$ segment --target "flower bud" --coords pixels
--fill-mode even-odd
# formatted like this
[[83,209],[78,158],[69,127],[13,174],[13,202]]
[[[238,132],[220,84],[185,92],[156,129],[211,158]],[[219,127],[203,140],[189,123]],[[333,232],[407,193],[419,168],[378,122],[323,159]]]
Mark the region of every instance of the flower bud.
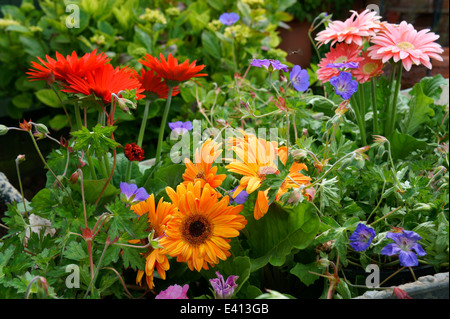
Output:
[[38,125],[37,123],[36,128],[39,133],[45,134],[48,134],[49,132],[48,128],[43,124],[41,123],[39,124]]
[[4,125],[1,125],[0,123],[0,136],[4,135],[8,132],[8,128]]
[[25,160],[25,155],[21,154],[19,155],[18,155],[16,159],[18,162],[19,163],[24,162]]
[[75,184],[76,183],[78,179],[80,174],[79,174],[78,170],[76,171],[71,175],[70,179],[69,179],[72,184]]

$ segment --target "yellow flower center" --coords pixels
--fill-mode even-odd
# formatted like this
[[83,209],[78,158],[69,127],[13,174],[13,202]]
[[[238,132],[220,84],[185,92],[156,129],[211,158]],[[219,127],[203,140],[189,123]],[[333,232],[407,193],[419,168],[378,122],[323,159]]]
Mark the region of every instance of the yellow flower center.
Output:
[[364,65],[362,69],[365,74],[371,74],[377,69],[377,65],[374,63],[368,63]]
[[356,30],[356,27],[352,26],[346,28],[342,31],[345,32],[350,32]]
[[403,42],[401,42],[397,44],[397,47],[401,49],[402,50],[414,49],[414,45],[412,43],[405,41]]
[[335,59],[333,63],[343,63],[347,61],[347,56],[340,56],[339,58]]

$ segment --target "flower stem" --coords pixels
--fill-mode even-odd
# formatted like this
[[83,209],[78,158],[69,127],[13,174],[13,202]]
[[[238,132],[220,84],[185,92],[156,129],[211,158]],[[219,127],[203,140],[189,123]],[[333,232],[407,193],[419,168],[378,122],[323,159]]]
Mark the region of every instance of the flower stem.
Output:
[[26,206],[26,204],[24,196],[23,190],[20,173],[19,162],[19,157],[17,157],[15,161],[17,174],[18,178],[19,187],[22,199],[23,207],[24,205],[24,210],[28,217],[28,212]]
[[371,81],[371,94],[372,100],[373,120],[373,134],[379,134],[378,131],[378,114],[377,105],[376,86],[376,82],[375,78],[372,78]]
[[383,216],[377,220],[375,221],[370,224],[372,226],[382,220],[386,218],[392,214],[397,211],[401,208],[403,207],[401,206],[399,207],[398,207],[387,214]]
[[53,85],[50,85],[51,88],[57,97],[60,102],[63,109],[68,120],[70,126],[70,130],[73,131],[73,126],[71,120],[71,119],[65,106],[64,103],[59,95],[57,91],[54,87]]
[[110,244],[106,243],[103,250],[100,258],[96,268],[95,272],[92,277],[88,287],[84,296],[84,298],[86,298],[89,292],[89,290],[92,290],[92,293],[94,288],[93,282],[94,283],[100,269],[100,267],[106,251]]
[[91,174],[91,179],[97,179],[97,174],[96,176],[95,167],[92,158],[91,158],[89,149],[88,149],[85,154],[86,156]]
[[[400,89],[401,85],[402,69],[402,65],[399,61],[395,67],[397,69],[396,74],[396,79],[395,88],[393,94],[392,105],[390,105],[388,116],[388,121],[386,121],[387,125],[385,136],[389,139],[391,138],[395,128],[396,120],[397,102]],[[392,81],[391,84],[392,86]]]
[[361,118],[361,114],[360,111],[359,106],[355,97],[352,95],[351,99],[352,103],[351,104],[355,114],[357,122],[360,132],[362,145],[365,145],[366,141],[365,130],[363,122]]
[[65,188],[64,187],[61,182],[56,175],[51,169],[45,160],[45,159],[42,154],[31,131],[29,131],[29,134],[36,149],[38,153],[38,154],[45,166],[49,171],[55,179],[59,185],[63,188]]
[[359,91],[358,89],[358,91],[360,98],[360,113],[361,123],[363,131],[362,137],[363,143],[362,145],[366,145],[367,141],[366,140],[366,127],[365,120],[366,108],[365,95],[364,86],[362,83]]
[[80,108],[77,102],[75,102],[74,105],[76,121],[77,125],[77,129],[79,130],[81,129],[83,125],[82,124]]
[[174,88],[171,84],[169,87],[168,96],[161,124],[159,134],[157,147],[155,161],[155,166],[159,163],[161,155],[165,127],[167,122],[168,115],[170,108],[172,96],[173,88]]
[[146,99],[145,103],[145,107],[143,116],[139,133],[138,138],[137,145],[140,147],[142,147],[143,139],[147,122],[148,112],[149,114],[149,108],[151,101],[148,99]]

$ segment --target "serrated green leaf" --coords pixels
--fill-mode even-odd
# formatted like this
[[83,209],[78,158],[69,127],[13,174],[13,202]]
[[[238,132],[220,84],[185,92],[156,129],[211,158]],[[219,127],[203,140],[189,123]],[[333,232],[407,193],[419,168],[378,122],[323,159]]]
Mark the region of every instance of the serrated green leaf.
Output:
[[79,242],[73,241],[66,246],[66,247],[63,253],[64,256],[69,259],[77,261],[80,261],[88,258],[88,254],[86,249],[84,248],[85,244]]

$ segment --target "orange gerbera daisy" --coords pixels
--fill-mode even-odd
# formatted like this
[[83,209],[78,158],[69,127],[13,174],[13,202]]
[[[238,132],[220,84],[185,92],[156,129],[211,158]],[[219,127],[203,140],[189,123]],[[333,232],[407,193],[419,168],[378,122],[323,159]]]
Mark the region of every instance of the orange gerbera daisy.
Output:
[[[168,95],[169,88],[163,79],[150,70],[146,70],[142,68],[140,74],[136,73],[135,77],[141,84],[141,88],[144,89],[144,93],[149,94],[153,93],[158,97],[163,99],[167,99]],[[178,86],[173,89],[172,96],[177,96],[180,92],[180,88]]]
[[210,139],[209,139],[204,142],[200,148],[196,150],[194,157],[194,163],[192,163],[190,159],[186,158],[185,161],[186,169],[183,175],[184,184],[186,185],[192,182],[195,183],[200,180],[202,188],[206,184],[208,184],[214,188],[220,186],[227,176],[224,174],[217,175],[218,166],[212,166],[215,160],[219,157],[222,152],[220,148],[221,144],[216,143]]
[[[237,154],[237,160],[231,159],[232,162],[225,167],[230,171],[244,176],[241,179],[239,184],[232,196],[236,197],[244,188],[249,194],[258,189],[266,178],[266,174],[280,174],[276,163],[279,158],[286,165],[288,156],[286,147],[278,147],[276,142],[269,142],[263,139],[258,139],[255,135],[249,134],[245,134],[243,138],[232,138],[230,141],[233,151]],[[290,172],[287,178],[285,179],[277,192],[276,201],[291,188],[298,188],[302,185],[309,183],[310,178],[300,173],[301,169],[307,170],[306,164],[294,163],[290,168]],[[267,213],[269,206],[268,194],[269,189],[258,192],[254,210],[254,216],[257,221]]]
[[118,67],[114,68],[110,63],[97,68],[93,71],[88,73],[83,78],[77,75],[67,74],[67,83],[68,83],[62,91],[70,93],[80,93],[87,96],[93,94],[102,99],[104,103],[111,103],[112,94],[119,95],[120,91],[136,89],[136,100],[145,97],[144,95],[139,93],[144,91],[141,87],[140,82],[135,77],[135,71],[127,67],[121,69]]
[[39,57],[37,58],[42,64],[32,61],[32,66],[27,73],[31,81],[55,79],[56,80],[65,82],[68,75],[74,75],[82,78],[95,69],[104,65],[111,60],[103,53],[97,54],[96,49],[91,52],[86,54],[79,58],[74,50],[71,55],[65,57],[56,51],[56,60],[55,60],[47,55],[46,57],[47,63]]
[[[301,187],[301,185],[306,185],[310,183],[311,178],[300,173],[301,170],[307,170],[307,166],[302,163],[294,162],[290,168],[289,171],[288,177],[285,178],[278,190],[275,199],[277,201],[286,193],[291,189],[296,189]],[[269,206],[269,202],[268,193],[270,189],[266,189],[268,190],[258,192],[257,200],[255,204],[254,212],[254,216],[256,220],[260,219],[262,217],[267,213]],[[278,150],[278,155],[283,164],[286,164],[288,155],[286,147],[280,147]]]
[[243,209],[243,205],[229,205],[229,197],[225,196],[220,199],[217,192],[207,183],[202,189],[200,182],[178,185],[176,191],[167,186],[166,191],[172,202],[178,209],[172,219],[168,222],[164,237],[158,242],[164,247],[164,251],[172,257],[176,257],[178,262],[186,262],[190,270],[208,269],[209,266],[214,267],[221,260],[226,260],[230,255],[230,238],[238,236],[240,230],[244,228],[247,222],[240,213]]
[[160,55],[160,60],[148,54],[141,60],[138,61],[149,68],[155,72],[161,77],[167,81],[174,82],[181,82],[186,81],[194,77],[208,76],[208,74],[204,73],[197,73],[204,69],[205,65],[196,65],[196,60],[189,64],[189,60],[185,60],[183,63],[179,64],[177,59],[170,54],[169,55],[167,61],[164,57],[162,53]]
[[[166,226],[172,215],[176,212],[176,208],[169,203],[163,201],[162,197],[155,208],[155,204],[154,195],[152,193],[148,199],[130,207],[139,217],[147,213],[148,213],[149,228],[147,230],[150,232],[154,231],[153,239],[163,236]],[[155,249],[150,247],[147,252],[143,254],[146,259],[145,270],[139,270],[136,279],[136,283],[140,285],[144,274],[146,275],[146,281],[150,289],[154,289],[154,284],[153,280],[155,267],[161,279],[166,279],[165,271],[167,271],[170,267],[168,259],[166,255],[161,248]],[[131,240],[130,243],[137,243],[148,244],[148,238],[137,240]]]
[[262,183],[264,181],[267,174],[278,174],[279,172],[276,164],[277,156],[277,142],[269,142],[261,138],[258,139],[255,135],[243,132],[244,136],[242,137],[234,137],[228,142],[231,144],[231,148],[238,157],[235,159],[226,159],[231,162],[225,167],[230,171],[244,176],[241,178],[239,186],[237,187],[232,196],[236,197],[244,188],[249,195],[258,188]]

